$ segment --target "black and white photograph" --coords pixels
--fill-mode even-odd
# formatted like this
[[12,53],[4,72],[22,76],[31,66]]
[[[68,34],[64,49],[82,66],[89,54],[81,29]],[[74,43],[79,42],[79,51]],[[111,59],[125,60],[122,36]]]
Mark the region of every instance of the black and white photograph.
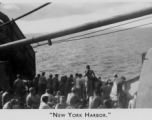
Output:
[[[107,2],[91,1],[57,2],[53,1],[47,2],[9,2],[5,3],[4,1],[0,3],[0,109],[56,109],[104,109],[131,109],[152,108],[152,24],[152,2]],[[85,117],[90,116],[89,113],[85,113]],[[55,117],[58,115],[52,113]],[[75,117],[82,117],[79,115]]]

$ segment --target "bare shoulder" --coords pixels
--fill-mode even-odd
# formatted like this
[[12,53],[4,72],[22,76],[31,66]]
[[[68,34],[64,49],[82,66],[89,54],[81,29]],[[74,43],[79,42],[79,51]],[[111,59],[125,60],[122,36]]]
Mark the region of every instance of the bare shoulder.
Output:
[[60,107],[60,103],[58,103],[55,107],[55,109],[59,109]]

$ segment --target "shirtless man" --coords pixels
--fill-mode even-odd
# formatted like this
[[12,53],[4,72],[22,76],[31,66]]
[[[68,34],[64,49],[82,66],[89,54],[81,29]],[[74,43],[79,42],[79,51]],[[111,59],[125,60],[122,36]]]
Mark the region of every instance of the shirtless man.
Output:
[[42,100],[40,104],[39,109],[51,109],[51,108],[48,103],[48,96],[44,96],[43,95]]
[[13,109],[13,106],[16,105],[17,101],[14,99],[12,99],[6,103],[5,104],[3,107],[3,109]]
[[92,87],[93,82],[91,81],[93,81],[93,77],[95,77],[95,74],[93,70],[91,70],[89,65],[87,65],[86,68],[87,70],[85,72],[85,76],[87,76],[88,81],[87,86],[88,84],[87,88],[88,92],[88,98],[92,93],[93,85]]
[[77,108],[80,102],[80,99],[78,95],[77,96],[77,91],[75,87],[73,87],[71,91],[71,93],[69,93],[67,98],[67,102],[71,107],[76,108]]
[[55,100],[55,104],[58,104],[60,101],[61,92],[59,91],[58,90],[55,96],[54,95]]
[[134,109],[136,104],[137,92],[135,92],[133,97],[135,97],[133,99],[129,101],[128,109]]
[[2,106],[4,106],[4,104],[12,99],[13,97],[14,90],[12,88],[8,88],[8,90],[2,94]]
[[100,108],[98,107],[102,104],[102,100],[100,96],[99,95],[99,91],[97,90],[94,91],[94,96],[91,96],[89,99],[89,108],[91,109]]
[[26,104],[28,108],[33,109],[38,109],[38,108],[40,104],[40,99],[36,96],[36,92],[34,88],[32,86],[32,89],[31,87],[29,91],[31,92],[27,95],[26,100]]
[[48,98],[48,103],[53,103],[51,102],[55,101],[55,97],[52,95],[51,94],[51,90],[50,89],[46,89],[46,93],[41,96],[41,100],[39,101],[43,102],[42,101],[43,96],[47,96]]
[[65,109],[69,106],[66,102],[66,97],[64,96],[60,96],[60,103],[57,104],[55,108],[56,109]]

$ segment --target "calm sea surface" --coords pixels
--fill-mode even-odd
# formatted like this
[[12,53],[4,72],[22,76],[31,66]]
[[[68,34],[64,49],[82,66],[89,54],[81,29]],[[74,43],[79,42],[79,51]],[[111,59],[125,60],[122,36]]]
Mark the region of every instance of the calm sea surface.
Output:
[[105,79],[111,77],[114,73],[118,73],[118,75],[124,75],[128,79],[135,77],[140,74],[141,68],[141,55],[142,53],[147,51],[151,46],[152,48],[152,28],[144,28],[140,29],[135,29],[123,32],[120,32],[102,36],[87,39],[83,39],[79,41],[69,42],[57,44],[51,45],[53,46],[47,46],[49,45],[39,47],[34,49],[36,51],[36,61],[37,73],[40,73],[40,71],[46,71],[46,74],[47,78],[50,73],[54,75],[54,74],[58,73],[61,78],[61,75],[66,75],[75,74],[76,72],[84,74],[85,69],[86,65],[90,65],[91,67],[94,71],[97,76],[101,76],[101,78]]

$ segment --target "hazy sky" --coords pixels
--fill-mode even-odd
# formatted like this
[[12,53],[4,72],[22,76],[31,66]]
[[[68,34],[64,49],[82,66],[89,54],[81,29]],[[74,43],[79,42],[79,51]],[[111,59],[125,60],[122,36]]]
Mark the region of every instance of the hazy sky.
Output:
[[[63,29],[82,24],[88,22],[101,19],[100,20],[114,16],[120,14],[122,14],[136,10],[138,10],[152,6],[152,3],[148,2],[137,3],[129,2],[78,2],[80,3],[73,2],[69,2],[59,3],[53,2],[53,3],[29,15],[17,21],[16,21],[23,33],[37,33],[50,32],[58,30]],[[1,3],[0,6],[0,11],[4,12],[5,14],[9,16],[10,19],[15,18],[28,12],[40,6],[45,3],[20,3],[16,2],[18,3]],[[148,19],[148,20],[140,22],[140,24],[142,23],[146,23],[152,21],[152,19]],[[136,24],[131,24],[134,25]]]

